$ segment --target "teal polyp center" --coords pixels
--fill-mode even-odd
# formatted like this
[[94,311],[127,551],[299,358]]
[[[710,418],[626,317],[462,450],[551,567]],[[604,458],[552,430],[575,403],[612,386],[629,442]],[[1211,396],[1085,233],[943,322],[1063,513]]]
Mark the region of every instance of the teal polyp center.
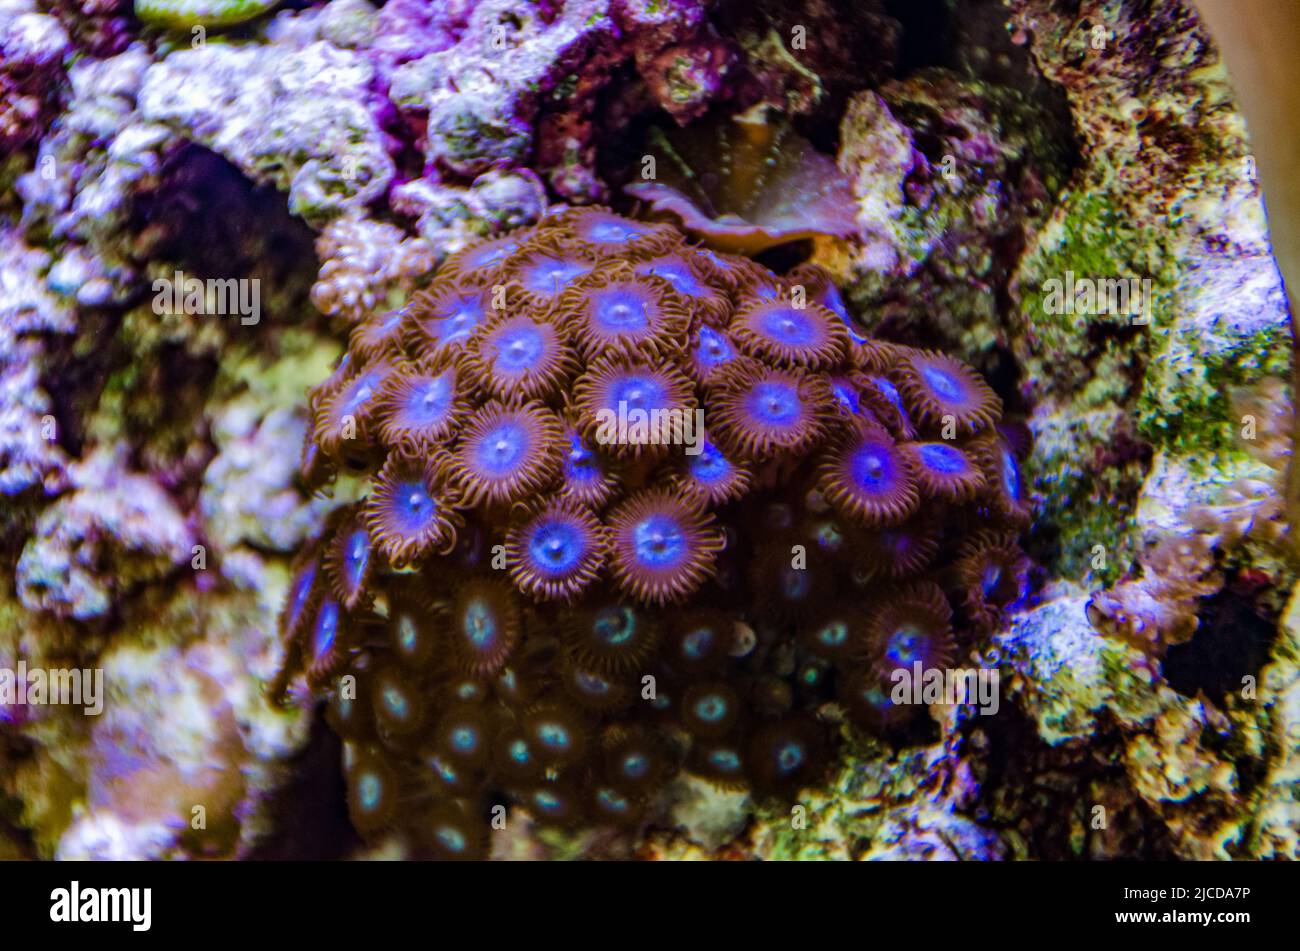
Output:
[[497,632],[496,618],[489,603],[481,599],[474,599],[465,607],[463,619],[463,630],[468,641],[475,649],[482,650],[490,648],[494,643]]

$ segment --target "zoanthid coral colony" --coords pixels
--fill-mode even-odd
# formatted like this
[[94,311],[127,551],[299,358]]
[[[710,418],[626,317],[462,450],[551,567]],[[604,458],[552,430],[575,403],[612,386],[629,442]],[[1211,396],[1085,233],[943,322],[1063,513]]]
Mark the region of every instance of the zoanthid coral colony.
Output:
[[[674,227],[631,220],[597,207],[552,212],[538,225],[455,253],[407,308],[356,327],[341,365],[309,398],[314,423],[303,456],[303,479],[318,490],[343,471],[369,479],[366,498],[336,510],[323,536],[300,555],[281,623],[287,659],[280,690],[299,679],[328,698],[328,720],[342,737],[354,825],[371,836],[400,826],[419,853],[453,858],[484,854],[492,805],[510,801],[543,825],[636,824],[666,779],[682,769],[724,786],[784,797],[819,781],[834,750],[828,703],[867,729],[889,730],[919,713],[889,703],[892,671],[952,664],[1026,589],[1026,562],[1015,542],[1029,515],[1016,456],[1000,431],[1001,402],[975,372],[952,357],[864,337],[852,328],[836,288],[823,270],[804,264],[782,278],[747,258],[694,247]],[[700,410],[705,430],[690,446],[662,439],[610,438],[610,418],[682,419]]]

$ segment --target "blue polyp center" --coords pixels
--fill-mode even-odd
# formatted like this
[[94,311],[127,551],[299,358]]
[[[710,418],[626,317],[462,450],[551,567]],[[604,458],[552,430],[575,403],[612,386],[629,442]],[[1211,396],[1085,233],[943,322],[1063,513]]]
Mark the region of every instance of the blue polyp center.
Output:
[[372,773],[365,773],[359,778],[358,789],[360,804],[364,810],[371,811],[378,807],[382,799],[383,790],[382,782],[378,776]]
[[628,606],[616,606],[601,610],[593,624],[593,631],[598,641],[606,646],[618,647],[628,643],[635,637],[637,625],[635,612]]
[[923,463],[930,469],[943,474],[952,475],[964,473],[968,467],[967,460],[961,452],[952,447],[938,443],[927,443],[921,445],[918,451]]
[[503,243],[486,245],[479,249],[469,252],[465,259],[465,263],[468,268],[472,269],[490,266],[500,261],[519,248],[518,242],[508,241]]
[[851,474],[854,485],[870,491],[878,491],[892,483],[895,475],[895,464],[890,447],[878,443],[870,442],[859,447],[854,453],[851,459]]
[[409,420],[417,426],[430,426],[442,422],[448,414],[453,404],[454,390],[449,372],[424,380],[409,391],[405,405],[405,412]]
[[467,843],[463,834],[455,828],[445,826],[438,829],[435,836],[440,844],[449,851],[459,853],[465,850]]
[[842,380],[836,380],[831,383],[832,392],[843,407],[853,414],[857,414],[860,409],[860,400],[856,388]]
[[565,288],[571,281],[587,272],[591,268],[579,262],[545,256],[524,272],[523,282],[531,291],[541,294],[554,294]]
[[313,655],[318,658],[322,656],[332,647],[338,632],[338,626],[340,615],[340,606],[338,602],[331,598],[323,601],[316,618],[313,633]]
[[690,550],[686,535],[679,522],[666,514],[657,513],[648,516],[636,523],[633,529],[633,545],[637,561],[648,568],[659,570],[676,566],[688,556]]
[[794,741],[788,741],[780,746],[776,752],[775,759],[777,770],[782,774],[788,774],[798,769],[804,762],[805,754],[802,745]]
[[709,443],[705,443],[700,453],[689,460],[688,468],[693,478],[702,483],[711,484],[723,481],[731,474],[732,467],[717,447]]
[[398,620],[398,629],[397,640],[399,645],[404,651],[411,652],[415,650],[418,644],[419,632],[412,618],[406,614],[402,614]]
[[555,750],[567,750],[571,743],[571,736],[567,728],[561,724],[552,722],[542,722],[537,729],[537,737],[543,746]]
[[541,329],[531,323],[518,326],[513,326],[503,331],[498,337],[496,343],[496,366],[507,372],[522,372],[535,369],[546,356],[546,339]]
[[461,341],[468,338],[471,333],[483,320],[485,313],[483,300],[480,294],[476,293],[471,295],[464,295],[451,298],[442,309],[444,316],[435,323],[437,339],[443,344]]
[[370,540],[365,528],[357,528],[348,536],[345,546],[345,562],[349,583],[354,587],[360,584],[370,557]]
[[827,285],[818,302],[841,318],[849,329],[850,333],[854,333],[848,313],[840,293],[833,286]]
[[468,641],[473,648],[481,651],[489,649],[493,644],[497,635],[497,626],[495,616],[489,603],[481,599],[473,599],[465,608],[463,618],[463,630]]
[[806,597],[811,589],[811,583],[810,572],[806,569],[800,569],[789,566],[782,572],[781,589],[785,598],[792,601],[801,600]]
[[904,412],[903,402],[900,394],[896,386],[890,381],[882,377],[872,377],[871,381],[877,389],[900,413]]
[[459,775],[454,768],[438,757],[433,757],[428,760],[429,764],[442,781],[450,785],[457,783],[459,779]]
[[663,261],[665,262],[655,262],[645,267],[645,272],[661,278],[671,284],[676,291],[688,296],[696,296],[702,289],[701,285],[686,265],[679,262]]
[[735,751],[727,749],[716,749],[709,752],[707,757],[709,764],[718,771],[724,773],[730,773],[737,772],[741,765],[740,757]]
[[312,561],[306,565],[295,581],[291,602],[292,610],[291,614],[293,621],[297,621],[309,600],[317,570],[316,562]]
[[915,624],[902,624],[892,632],[887,641],[885,654],[896,667],[909,667],[916,662],[924,660],[925,635]]
[[710,628],[704,627],[690,632],[682,639],[682,654],[692,660],[698,660],[708,655],[714,642],[714,633]]
[[373,370],[362,375],[355,380],[342,407],[343,415],[355,414],[373,395],[382,380],[382,374],[377,370]]
[[981,588],[983,595],[987,598],[991,597],[997,589],[1002,580],[1002,571],[1000,566],[996,564],[990,564],[985,567],[981,579]]
[[650,766],[649,759],[643,753],[632,752],[625,755],[621,764],[622,773],[629,779],[640,779],[648,774]]
[[711,694],[699,699],[694,706],[694,712],[698,719],[707,723],[716,723],[724,719],[728,714],[729,706],[724,698],[715,694]]
[[734,358],[734,350],[723,335],[709,327],[705,326],[700,328],[699,335],[699,343],[696,353],[696,360],[704,367],[713,368],[729,362]]
[[767,310],[762,314],[760,325],[762,332],[771,339],[793,346],[811,346],[818,341],[817,325],[811,318],[808,312],[790,307],[780,307]]
[[833,621],[818,630],[816,638],[819,643],[828,648],[835,649],[841,648],[847,643],[849,634],[848,626],[843,621]]
[[472,726],[464,725],[454,728],[450,735],[450,741],[452,748],[461,753],[472,753],[478,748],[478,733]]
[[542,523],[532,531],[527,546],[531,561],[536,568],[546,574],[554,576],[567,574],[579,565],[587,550],[587,538],[581,526],[565,520],[555,520]]
[[424,483],[418,479],[398,483],[395,487],[394,496],[397,504],[396,509],[403,532],[414,534],[429,524],[437,509],[437,504],[428,491]]
[[580,671],[575,674],[575,681],[579,689],[586,693],[601,696],[609,693],[612,687],[609,682],[597,674],[586,671]]
[[518,765],[528,765],[532,760],[532,753],[526,741],[522,739],[515,739],[509,744],[508,751],[508,757],[510,761]]
[[637,239],[645,235],[647,230],[632,224],[612,219],[598,219],[590,224],[586,230],[587,239],[595,242],[608,243],[621,243]]
[[1009,498],[1015,501],[1019,501],[1021,497],[1021,481],[1019,468],[1014,458],[1004,447],[1001,451],[1001,474],[1004,490]]
[[594,322],[601,330],[615,334],[623,334],[646,331],[650,323],[646,299],[634,291],[617,288],[609,288],[593,295],[591,306]]
[[563,800],[553,793],[547,790],[540,790],[535,793],[533,798],[536,806],[543,812],[556,812],[562,810],[563,806]]
[[609,409],[617,411],[621,402],[625,403],[627,411],[642,410],[649,412],[657,408],[663,408],[667,402],[666,389],[661,381],[652,376],[642,375],[632,375],[623,377],[613,382],[609,389]]
[[410,713],[410,707],[407,699],[400,689],[391,684],[387,684],[382,688],[381,695],[385,708],[395,717],[399,719],[406,719]]
[[565,460],[565,467],[566,477],[571,481],[582,482],[593,481],[600,478],[601,474],[598,462],[594,453],[583,444],[580,438],[575,436],[571,439],[569,451]]
[[623,797],[612,790],[603,787],[597,794],[597,798],[601,805],[606,809],[613,812],[623,812],[627,810],[629,805],[628,801]]
[[531,448],[531,440],[527,426],[515,419],[507,419],[499,422],[485,431],[476,445],[476,461],[482,471],[492,478],[501,478],[514,474],[522,463],[526,460]]
[[959,402],[964,399],[965,391],[960,380],[951,374],[931,365],[922,365],[921,374],[929,388],[942,399],[949,402]]
[[788,383],[769,380],[754,385],[748,394],[745,405],[750,417],[769,427],[789,428],[795,425],[802,419],[803,405],[796,387]]
[[843,535],[834,522],[824,522],[817,527],[815,536],[816,540],[821,547],[834,551],[838,550],[843,544]]

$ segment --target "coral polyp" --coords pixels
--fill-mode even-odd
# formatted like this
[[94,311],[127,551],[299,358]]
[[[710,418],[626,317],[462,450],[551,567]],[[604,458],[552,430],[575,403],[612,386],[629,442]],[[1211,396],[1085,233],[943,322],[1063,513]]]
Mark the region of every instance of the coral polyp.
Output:
[[453,432],[466,407],[459,382],[460,372],[453,365],[429,367],[411,367],[409,372],[395,373],[386,381],[378,396],[375,413],[381,439],[388,444],[403,445],[418,449],[436,446]]
[[719,440],[740,458],[767,459],[778,454],[795,455],[804,453],[822,440],[833,417],[835,401],[827,381],[800,371],[768,366],[749,359],[729,367],[718,384],[713,416]]
[[376,547],[391,565],[400,567],[436,551],[448,552],[455,543],[461,519],[455,508],[458,498],[446,485],[439,472],[437,461],[394,452],[388,458],[376,478],[364,511],[367,527]]
[[842,318],[818,304],[798,303],[778,297],[773,299],[755,301],[735,316],[731,330],[748,354],[785,366],[800,366],[818,369],[842,365],[847,337]]
[[507,535],[506,550],[512,578],[520,589],[539,600],[572,600],[597,576],[606,558],[607,544],[605,530],[591,510],[574,501],[556,499],[520,519]]
[[678,601],[693,593],[712,572],[713,562],[724,543],[720,532],[704,509],[689,500],[665,491],[650,490],[631,497],[609,515],[611,572],[625,592],[637,600],[654,604]]
[[929,352],[906,353],[897,374],[899,387],[924,423],[937,430],[948,418],[965,434],[988,428],[1000,414],[1000,401],[986,383],[970,368],[950,356]]
[[664,351],[676,348],[688,325],[688,315],[683,299],[673,292],[670,284],[656,277],[639,274],[622,264],[610,263],[593,272],[590,277],[577,281],[563,294],[558,305],[568,330],[583,356],[589,359],[600,354],[615,352],[654,358]]
[[[889,678],[897,669],[954,663],[1028,594],[1027,564],[1016,543],[1030,504],[1015,456],[998,428],[1001,404],[975,372],[949,357],[867,337],[848,326],[848,312],[825,271],[804,264],[785,279],[747,258],[699,248],[667,225],[640,222],[597,208],[551,211],[535,227],[455,253],[409,306],[356,332],[341,366],[310,397],[315,419],[303,468],[315,488],[361,476],[368,495],[336,509],[323,534],[297,560],[281,621],[286,666],[277,686],[289,692],[296,677],[330,694],[329,721],[347,740],[347,773],[353,822],[369,838],[399,831],[416,854],[447,858],[480,856],[489,849],[488,808],[501,794],[540,825],[568,829],[594,824],[633,828],[654,816],[666,783],[683,770],[720,787],[785,798],[821,780],[836,748],[828,704],[854,725],[887,732],[913,715],[890,706]],[[336,695],[344,675],[354,675],[355,701]]]
[[915,478],[900,448],[884,428],[872,421],[848,429],[827,455],[819,472],[819,486],[829,502],[850,520],[863,524],[898,523],[914,512],[920,500]]
[[558,470],[562,431],[558,420],[553,413],[536,403],[517,406],[505,403],[489,403],[469,419],[447,466],[454,482],[471,505],[480,502],[500,503],[520,501],[533,491],[547,484]]
[[487,394],[500,398],[516,396],[526,399],[545,398],[554,394],[561,383],[572,376],[576,365],[572,350],[558,327],[549,322],[524,316],[507,314],[496,320],[480,334],[472,338],[463,362],[465,377],[475,381]]

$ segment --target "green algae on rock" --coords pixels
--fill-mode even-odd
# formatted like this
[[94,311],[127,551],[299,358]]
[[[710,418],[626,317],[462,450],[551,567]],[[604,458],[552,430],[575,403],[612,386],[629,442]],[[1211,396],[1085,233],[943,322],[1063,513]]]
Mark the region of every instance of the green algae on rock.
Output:
[[274,9],[281,0],[134,0],[134,12],[144,23],[175,29],[187,29],[198,26],[216,28],[241,24],[256,18]]

